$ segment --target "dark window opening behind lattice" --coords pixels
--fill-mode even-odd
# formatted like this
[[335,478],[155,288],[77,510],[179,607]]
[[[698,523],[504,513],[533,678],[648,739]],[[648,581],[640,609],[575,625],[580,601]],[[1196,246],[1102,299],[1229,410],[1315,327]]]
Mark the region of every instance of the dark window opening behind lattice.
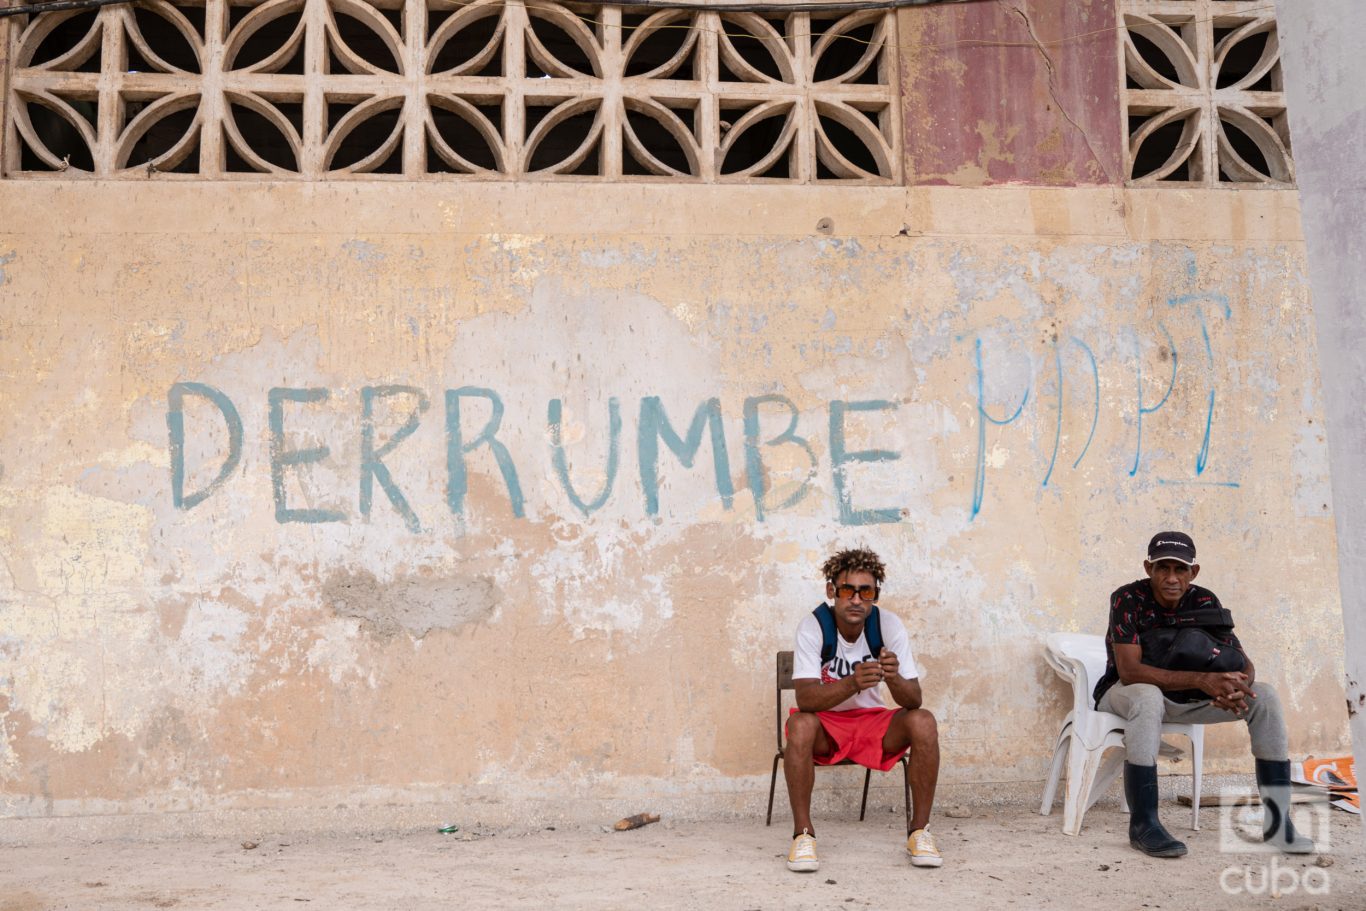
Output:
[[1124,100],[1128,130],[1129,180],[1142,185],[1289,186],[1294,180],[1274,8],[1261,0],[1119,0],[1121,46],[1125,65]]
[[637,9],[515,0],[146,0],[89,10],[19,17],[9,87],[5,174],[119,177],[421,178],[430,177],[830,181],[892,183],[900,173],[900,139],[895,108],[894,16],[881,10],[842,14],[705,12],[685,9]]

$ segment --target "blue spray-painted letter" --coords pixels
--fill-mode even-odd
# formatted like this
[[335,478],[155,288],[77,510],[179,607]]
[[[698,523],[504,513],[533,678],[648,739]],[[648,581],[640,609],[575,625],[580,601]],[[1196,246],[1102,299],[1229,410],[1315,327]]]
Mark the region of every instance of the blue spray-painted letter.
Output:
[[973,496],[970,518],[974,520],[981,510],[984,497],[986,464],[986,428],[988,423],[1000,426],[1008,425],[1018,419],[1029,400],[1031,385],[1027,384],[1019,405],[1009,417],[1002,419],[995,418],[988,413],[986,404],[985,377],[982,353],[983,347],[981,337],[975,340],[974,352],[978,438]]
[[[223,484],[236,468],[242,456],[243,428],[241,419],[231,400],[218,389],[201,383],[182,382],[173,384],[168,393],[168,409],[166,418],[169,435],[169,452],[171,464],[173,504],[176,509],[188,510],[202,502]],[[184,489],[185,480],[184,429],[183,403],[186,395],[195,395],[209,400],[222,415],[228,431],[228,454],[214,479],[201,490],[186,496]]]
[[[746,473],[754,501],[756,521],[764,521],[766,511],[788,509],[805,497],[817,469],[818,461],[809,441],[795,434],[800,412],[788,397],[777,394],[748,397],[744,404],[744,418]],[[808,458],[809,468],[801,484],[780,503],[771,507],[765,501],[764,469],[760,446],[776,446],[784,443],[790,443],[801,447]],[[788,410],[788,425],[778,436],[760,443],[760,406],[767,404],[781,405]]]
[[709,427],[717,489],[725,509],[732,507],[734,490],[721,416],[719,399],[712,397],[698,407],[688,430],[686,439],[680,438],[668,420],[659,397],[653,396],[641,399],[638,429],[638,456],[647,514],[653,516],[659,513],[659,494],[658,451],[661,438],[685,467],[691,468],[701,444],[704,429]]
[[1143,373],[1142,366],[1142,349],[1136,334],[1135,337],[1136,376],[1137,392],[1136,438],[1134,461],[1128,473],[1131,477],[1137,474],[1140,465],[1142,449],[1143,421],[1145,415],[1152,414],[1164,406],[1173,391],[1178,362],[1178,354],[1171,334],[1162,323],[1158,322],[1157,327],[1164,335],[1170,358],[1171,369],[1166,388],[1159,401],[1150,406],[1144,403]]
[[[463,516],[465,499],[468,493],[468,469],[464,456],[481,446],[487,446],[493,454],[508,490],[513,515],[518,518],[524,517],[524,499],[513,460],[507,448],[495,436],[501,425],[504,409],[501,399],[493,390],[480,387],[465,386],[455,390],[446,390],[447,467],[448,471],[447,500],[451,513]],[[488,400],[491,407],[490,418],[478,435],[468,443],[464,442],[461,420],[461,398],[480,397]]]
[[896,461],[901,457],[899,452],[879,449],[847,451],[845,439],[845,415],[849,412],[860,412],[893,410],[897,407],[895,403],[883,400],[849,402],[833,401],[829,405],[830,448],[834,486],[841,524],[854,526],[895,523],[900,519],[900,509],[894,508],[854,509],[847,483],[847,463]]
[[[429,399],[423,391],[413,386],[391,385],[393,386],[365,387],[361,390],[362,406],[362,427],[360,481],[360,511],[363,516],[369,517],[373,498],[373,483],[376,479],[391,503],[403,518],[406,527],[411,533],[421,532],[421,522],[393,480],[389,471],[382,461],[383,457],[391,452],[417,429],[423,412],[429,407]],[[416,398],[416,406],[403,423],[381,447],[375,449],[374,403],[377,398],[386,398],[397,395],[407,395]]]
[[276,521],[281,524],[295,522],[314,524],[319,523],[344,521],[346,517],[341,511],[316,508],[294,509],[288,507],[285,486],[285,468],[322,461],[331,453],[327,445],[295,450],[286,450],[284,426],[284,402],[310,403],[325,402],[330,396],[329,390],[321,387],[305,388],[276,387],[269,390],[270,462]]
[[560,482],[570,500],[586,517],[603,506],[609,498],[613,488],[619,462],[619,444],[622,426],[618,398],[612,397],[608,401],[609,415],[609,448],[605,479],[602,488],[592,501],[585,503],[578,495],[571,482],[566,455],[563,445],[562,420],[562,399],[552,399],[548,405],[547,415],[552,447],[552,462]]

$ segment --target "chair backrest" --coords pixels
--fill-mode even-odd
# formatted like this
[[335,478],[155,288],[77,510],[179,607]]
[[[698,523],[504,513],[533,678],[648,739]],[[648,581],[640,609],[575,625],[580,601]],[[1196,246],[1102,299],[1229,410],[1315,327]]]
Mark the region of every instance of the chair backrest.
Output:
[[1093,710],[1091,695],[1095,683],[1104,675],[1106,663],[1105,637],[1092,634],[1064,633],[1054,633],[1047,636],[1045,657],[1058,674],[1071,682],[1074,692],[1074,710]]
[[782,751],[783,743],[784,721],[783,715],[782,696],[783,690],[789,690],[794,688],[792,677],[793,673],[794,657],[794,652],[789,650],[776,652],[775,699],[776,741],[778,750]]

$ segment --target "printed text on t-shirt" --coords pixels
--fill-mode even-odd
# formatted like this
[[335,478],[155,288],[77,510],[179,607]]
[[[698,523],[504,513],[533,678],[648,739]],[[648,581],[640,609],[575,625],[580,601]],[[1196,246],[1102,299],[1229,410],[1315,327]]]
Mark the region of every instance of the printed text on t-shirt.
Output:
[[857,662],[850,662],[837,655],[828,663],[822,667],[822,683],[828,683],[849,676],[854,672],[854,663],[872,660],[872,654],[867,654]]

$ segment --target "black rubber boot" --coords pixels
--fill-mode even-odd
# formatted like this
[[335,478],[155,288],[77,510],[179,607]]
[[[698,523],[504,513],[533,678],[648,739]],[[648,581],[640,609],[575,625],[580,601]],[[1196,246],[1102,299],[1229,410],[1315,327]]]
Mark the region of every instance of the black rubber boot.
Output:
[[1264,841],[1274,845],[1286,854],[1312,854],[1316,849],[1314,842],[1308,838],[1297,833],[1290,818],[1291,798],[1290,764],[1288,760],[1272,761],[1257,759],[1255,763],[1257,783],[1264,809],[1263,820]]
[[1131,846],[1150,856],[1159,857],[1179,857],[1187,854],[1187,846],[1167,832],[1158,819],[1158,793],[1157,771],[1155,766],[1140,766],[1125,762],[1123,770],[1125,793],[1130,809],[1129,835]]

